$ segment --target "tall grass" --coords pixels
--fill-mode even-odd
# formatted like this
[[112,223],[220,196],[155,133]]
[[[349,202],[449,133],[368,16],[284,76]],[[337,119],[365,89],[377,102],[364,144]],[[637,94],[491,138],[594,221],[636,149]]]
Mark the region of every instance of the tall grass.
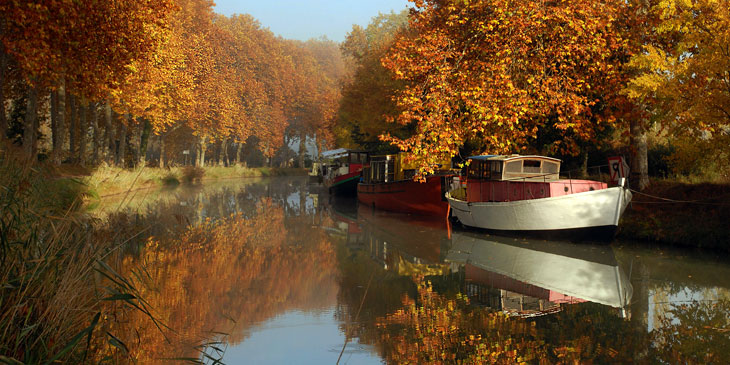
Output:
[[19,153],[0,143],[0,362],[46,363],[55,361],[76,362],[88,360],[87,353],[100,343],[97,338],[105,338],[105,345],[121,349],[125,347],[109,332],[100,332],[105,321],[119,304],[149,312],[132,285],[104,262],[105,258],[116,250],[126,239],[96,228],[102,223],[85,215],[80,208],[86,186],[74,179],[55,179],[48,168],[31,163]]

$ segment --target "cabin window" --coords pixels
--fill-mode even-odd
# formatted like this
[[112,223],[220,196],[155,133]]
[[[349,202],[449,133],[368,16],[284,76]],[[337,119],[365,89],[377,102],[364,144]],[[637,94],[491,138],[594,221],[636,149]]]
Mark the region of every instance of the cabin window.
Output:
[[494,175],[495,172],[497,175],[501,174],[502,165],[500,161],[491,161],[491,171]]
[[386,178],[385,182],[390,182],[395,181],[395,163],[394,159],[391,159],[389,157],[385,163],[386,173],[385,178]]
[[505,168],[505,172],[510,173],[521,173],[522,171],[522,161],[510,161],[512,162],[507,162]]
[[488,162],[472,160],[468,169],[468,175],[470,178],[481,179],[488,179],[490,176],[490,174]]
[[524,160],[523,163],[523,172],[528,173],[540,173],[540,161],[538,160]]
[[382,160],[378,160],[380,161],[372,161],[370,165],[371,166],[371,170],[372,182],[383,182],[385,179],[385,167],[386,161]]
[[554,174],[558,173],[559,165],[556,163],[544,161],[543,162],[542,172],[548,174]]
[[370,167],[368,166],[364,166],[362,172],[362,176],[363,182],[367,184],[371,183],[372,179],[372,171]]
[[407,170],[403,170],[403,179],[408,180],[413,180],[416,174],[416,170],[414,169],[411,169]]
[[367,154],[365,153],[351,153],[350,156],[350,163],[357,164],[363,164],[367,162]]
[[472,163],[468,167],[467,169],[469,178],[478,178],[479,176],[479,164],[472,161]]

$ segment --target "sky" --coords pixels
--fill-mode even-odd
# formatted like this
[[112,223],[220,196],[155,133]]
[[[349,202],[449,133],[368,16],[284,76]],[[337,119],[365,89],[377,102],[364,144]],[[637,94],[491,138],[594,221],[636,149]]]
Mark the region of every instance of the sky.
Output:
[[214,0],[216,4],[214,11],[222,15],[242,14],[249,14],[258,20],[264,28],[268,28],[274,33],[288,39],[307,40],[313,38],[318,38],[323,35],[332,40],[339,42],[344,41],[346,35],[352,28],[353,24],[365,26],[379,13],[399,12],[409,5],[408,0]]

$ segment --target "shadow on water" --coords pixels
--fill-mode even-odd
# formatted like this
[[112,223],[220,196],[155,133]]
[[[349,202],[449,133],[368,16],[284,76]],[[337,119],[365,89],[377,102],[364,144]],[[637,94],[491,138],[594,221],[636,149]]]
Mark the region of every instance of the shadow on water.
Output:
[[139,361],[173,357],[211,359],[199,355],[196,346],[210,356],[231,363],[336,362],[342,351],[342,360],[362,363],[524,361],[573,362],[727,362],[729,354],[728,323],[730,265],[697,257],[623,247],[498,237],[450,228],[446,221],[384,212],[358,205],[354,199],[333,199],[303,178],[276,179],[234,182],[169,191],[139,202],[133,200],[126,214],[110,213],[149,228],[147,236],[118,260],[126,268],[145,267],[145,298],[170,330],[165,336],[151,326],[147,319],[132,312],[119,314],[130,350]]

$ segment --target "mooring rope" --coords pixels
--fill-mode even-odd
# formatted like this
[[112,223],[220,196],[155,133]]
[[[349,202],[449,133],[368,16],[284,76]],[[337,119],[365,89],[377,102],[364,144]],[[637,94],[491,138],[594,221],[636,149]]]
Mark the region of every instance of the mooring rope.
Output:
[[657,204],[680,203],[706,205],[726,206],[730,204],[726,203],[720,203],[706,202],[709,200],[714,200],[730,195],[730,194],[726,194],[715,197],[708,198],[704,199],[692,200],[677,200],[653,195],[641,192],[633,189],[629,189],[632,193],[649,197],[654,199],[661,200],[660,202],[654,202],[632,201],[632,204]]

